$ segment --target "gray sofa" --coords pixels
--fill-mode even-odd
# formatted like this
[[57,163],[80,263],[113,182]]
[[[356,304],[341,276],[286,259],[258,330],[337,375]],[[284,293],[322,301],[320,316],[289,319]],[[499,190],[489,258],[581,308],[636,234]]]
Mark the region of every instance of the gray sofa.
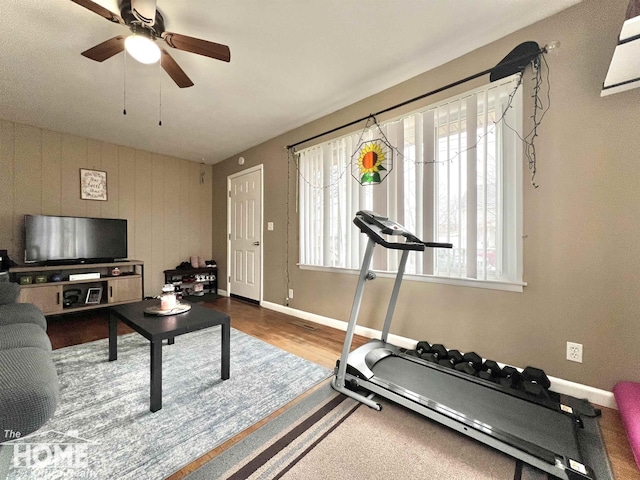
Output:
[[59,387],[56,369],[51,358],[51,344],[46,332],[46,319],[38,308],[31,304],[16,303],[20,289],[18,284],[7,282],[0,282],[0,451],[0,479],[6,467],[7,448],[2,448],[2,443],[23,437],[37,430],[53,416],[59,399]]

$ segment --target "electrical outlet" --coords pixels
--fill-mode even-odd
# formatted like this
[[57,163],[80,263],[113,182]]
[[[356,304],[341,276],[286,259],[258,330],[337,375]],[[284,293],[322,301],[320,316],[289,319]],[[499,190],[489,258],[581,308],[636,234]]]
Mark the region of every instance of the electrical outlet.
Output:
[[583,355],[583,345],[578,343],[567,342],[567,349],[566,356],[567,360],[582,363]]
[[288,291],[288,295],[289,299],[291,299],[295,296],[294,295],[293,289],[289,289]]

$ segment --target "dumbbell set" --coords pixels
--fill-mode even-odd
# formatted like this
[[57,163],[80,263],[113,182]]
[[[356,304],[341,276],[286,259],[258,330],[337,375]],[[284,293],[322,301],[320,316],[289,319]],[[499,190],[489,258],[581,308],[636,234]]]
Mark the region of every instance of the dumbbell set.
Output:
[[426,341],[419,341],[416,346],[415,350],[405,350],[405,354],[417,357],[432,363],[436,363],[444,367],[454,369],[459,372],[501,385],[504,387],[518,390],[539,398],[550,398],[550,381],[543,370],[529,366],[522,371],[510,366],[501,367],[495,360],[483,360],[476,352],[468,352],[463,354],[458,350],[453,349],[449,350],[442,344],[430,344]]

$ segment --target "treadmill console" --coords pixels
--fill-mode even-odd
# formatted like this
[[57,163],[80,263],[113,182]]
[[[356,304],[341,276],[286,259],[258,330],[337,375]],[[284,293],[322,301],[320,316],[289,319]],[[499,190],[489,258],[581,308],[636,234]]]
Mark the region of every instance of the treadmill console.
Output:
[[[424,242],[408,231],[401,225],[384,216],[371,211],[362,210],[357,212],[355,217],[354,222],[362,232],[366,234],[375,242],[391,249],[406,250],[424,251],[425,246],[437,248],[452,248],[452,243]],[[382,236],[383,235],[401,236],[405,238],[405,242],[386,241]]]
[[359,215],[363,220],[369,224],[378,226],[383,234],[394,235],[401,235],[406,232],[408,233],[404,228],[404,227],[397,223],[388,219],[388,217],[383,216],[370,211],[360,211],[355,215]]

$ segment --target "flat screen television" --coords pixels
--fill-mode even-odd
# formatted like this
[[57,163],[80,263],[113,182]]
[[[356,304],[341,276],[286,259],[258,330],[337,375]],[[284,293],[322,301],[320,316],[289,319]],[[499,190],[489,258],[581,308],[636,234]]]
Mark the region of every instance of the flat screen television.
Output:
[[38,215],[25,215],[25,263],[63,264],[111,262],[117,259],[123,259],[128,256],[127,243],[127,219],[94,218]]

